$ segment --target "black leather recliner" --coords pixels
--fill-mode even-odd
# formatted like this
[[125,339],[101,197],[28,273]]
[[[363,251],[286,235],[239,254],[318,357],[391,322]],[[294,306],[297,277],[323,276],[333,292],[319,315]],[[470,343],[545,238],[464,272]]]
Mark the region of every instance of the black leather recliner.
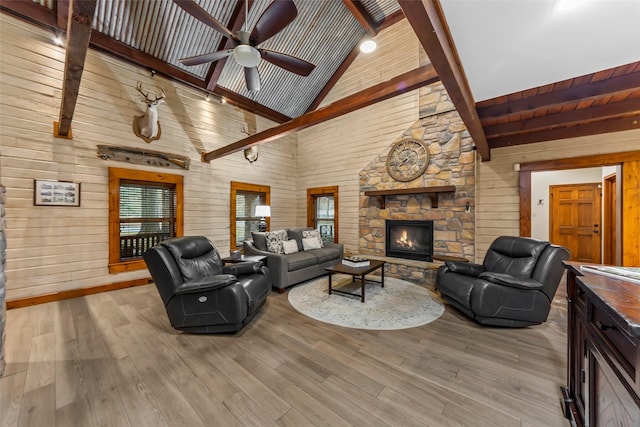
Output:
[[546,321],[555,294],[564,271],[562,262],[570,257],[569,251],[564,247],[553,245],[548,242],[530,238],[502,236],[497,238],[491,245],[486,254],[482,265],[470,263],[448,261],[437,270],[436,286],[444,300],[481,324],[512,327],[519,327],[540,324]]
[[224,266],[219,254],[213,243],[203,236],[185,236],[166,240],[146,251],[143,257],[161,297],[171,324],[176,329],[193,333],[231,332],[239,330],[253,318],[265,302],[271,288],[269,270],[259,262],[245,262]]

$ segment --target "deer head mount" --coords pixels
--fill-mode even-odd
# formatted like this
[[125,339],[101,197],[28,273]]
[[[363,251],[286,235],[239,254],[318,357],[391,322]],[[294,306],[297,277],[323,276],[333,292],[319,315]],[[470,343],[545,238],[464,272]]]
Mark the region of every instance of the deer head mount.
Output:
[[135,89],[144,97],[146,108],[144,115],[140,116],[134,116],[133,123],[133,130],[136,136],[140,137],[148,143],[154,140],[158,140],[161,135],[161,129],[158,117],[158,106],[164,104],[164,100],[166,96],[164,90],[160,88],[161,94],[160,96],[156,96],[152,99],[149,95],[148,91],[145,93],[142,89],[142,85],[139,81]]

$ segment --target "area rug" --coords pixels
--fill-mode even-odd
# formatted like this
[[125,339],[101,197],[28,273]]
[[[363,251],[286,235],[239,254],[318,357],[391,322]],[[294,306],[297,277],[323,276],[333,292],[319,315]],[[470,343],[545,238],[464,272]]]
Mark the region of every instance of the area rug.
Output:
[[[411,328],[427,324],[439,318],[444,313],[444,307],[435,294],[421,286],[395,278],[385,278],[385,287],[371,283],[366,285],[365,302],[361,302],[359,297],[347,296],[336,294],[328,295],[328,277],[322,277],[297,286],[289,291],[288,301],[298,312],[319,321],[350,328],[381,330],[393,330]],[[351,276],[341,275],[334,275],[333,279],[334,287],[350,292],[360,293],[360,282],[352,283]]]

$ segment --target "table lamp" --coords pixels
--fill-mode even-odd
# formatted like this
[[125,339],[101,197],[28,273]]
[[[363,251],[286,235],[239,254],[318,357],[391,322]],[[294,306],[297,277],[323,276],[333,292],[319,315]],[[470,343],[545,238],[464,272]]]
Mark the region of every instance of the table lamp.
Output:
[[261,232],[265,232],[267,228],[267,225],[265,217],[270,217],[271,215],[270,210],[270,206],[266,205],[257,205],[255,209],[255,216],[260,217],[259,226],[258,230]]

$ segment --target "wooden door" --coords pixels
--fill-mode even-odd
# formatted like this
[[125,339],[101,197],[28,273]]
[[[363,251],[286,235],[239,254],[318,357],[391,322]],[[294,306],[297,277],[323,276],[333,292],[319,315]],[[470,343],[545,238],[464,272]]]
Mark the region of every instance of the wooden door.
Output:
[[601,183],[590,183],[588,184],[558,185],[550,185],[550,238],[551,242],[568,248],[571,253],[571,260],[588,263],[601,263]]

